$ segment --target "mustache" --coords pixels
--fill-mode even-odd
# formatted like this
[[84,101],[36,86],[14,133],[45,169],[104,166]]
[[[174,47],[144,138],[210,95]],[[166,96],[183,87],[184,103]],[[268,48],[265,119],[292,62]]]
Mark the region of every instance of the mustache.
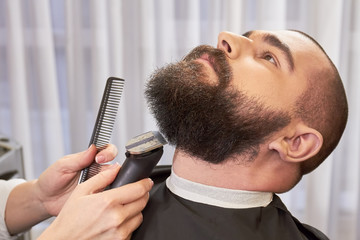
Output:
[[208,45],[200,45],[192,50],[190,53],[183,58],[183,61],[188,62],[195,60],[205,55],[207,55],[208,60],[214,68],[215,72],[220,80],[220,84],[228,84],[230,81],[232,77],[232,69],[227,60],[227,59],[226,55],[224,51],[213,47]]

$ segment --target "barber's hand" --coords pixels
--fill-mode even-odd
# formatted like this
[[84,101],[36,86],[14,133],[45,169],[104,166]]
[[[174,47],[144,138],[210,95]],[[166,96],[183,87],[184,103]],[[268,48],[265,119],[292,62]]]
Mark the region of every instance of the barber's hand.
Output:
[[142,223],[142,216],[141,212],[147,203],[149,196],[149,192],[154,183],[150,179],[146,179],[114,189],[101,191],[114,180],[120,168],[118,164],[114,164],[104,171],[77,186],[52,224],[44,231],[38,240],[49,239],[55,240],[60,239],[75,240],[86,239],[130,239],[132,232]]
[[90,165],[96,157],[97,163],[104,163],[113,160],[117,154],[117,149],[114,145],[110,144],[107,147],[96,155],[96,147],[93,145],[86,151],[66,156],[57,161],[42,173],[39,178],[35,183],[35,189],[40,202],[43,204],[44,210],[51,216],[57,216],[64,204],[78,183],[79,175],[80,170]]

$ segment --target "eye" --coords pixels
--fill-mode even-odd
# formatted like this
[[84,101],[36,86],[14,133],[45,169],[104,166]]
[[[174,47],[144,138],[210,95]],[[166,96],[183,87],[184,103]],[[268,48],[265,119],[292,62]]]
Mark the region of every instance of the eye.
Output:
[[276,58],[269,52],[265,52],[262,54],[262,58],[265,59],[265,60],[270,62],[276,66],[278,65],[277,62]]

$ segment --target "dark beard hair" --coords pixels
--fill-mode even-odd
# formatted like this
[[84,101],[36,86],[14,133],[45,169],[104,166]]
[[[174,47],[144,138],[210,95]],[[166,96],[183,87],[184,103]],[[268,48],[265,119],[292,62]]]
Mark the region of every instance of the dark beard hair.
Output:
[[[235,156],[242,154],[250,160],[257,155],[260,144],[272,133],[286,126],[291,119],[288,113],[270,110],[256,99],[248,97],[240,91],[232,88],[229,84],[232,78],[232,71],[226,60],[225,52],[208,46],[199,46],[186,56],[183,61],[166,66],[156,71],[149,80],[145,93],[151,111],[157,121],[160,130],[171,145],[175,145],[186,153],[211,163],[218,163]],[[208,55],[218,77],[218,84],[211,84],[202,64],[193,61],[205,53]]]

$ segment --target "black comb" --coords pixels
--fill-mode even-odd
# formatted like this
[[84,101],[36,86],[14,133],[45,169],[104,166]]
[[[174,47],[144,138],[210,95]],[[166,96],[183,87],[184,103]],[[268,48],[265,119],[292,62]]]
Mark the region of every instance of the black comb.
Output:
[[[98,152],[104,149],[109,144],[112,133],[113,127],[116,117],[120,100],[124,85],[124,80],[119,78],[111,77],[107,79],[107,81],[101,103],[89,145],[89,148],[93,143],[96,147]],[[100,172],[102,166],[94,161],[90,166],[83,169],[80,174],[79,183],[83,182]]]

